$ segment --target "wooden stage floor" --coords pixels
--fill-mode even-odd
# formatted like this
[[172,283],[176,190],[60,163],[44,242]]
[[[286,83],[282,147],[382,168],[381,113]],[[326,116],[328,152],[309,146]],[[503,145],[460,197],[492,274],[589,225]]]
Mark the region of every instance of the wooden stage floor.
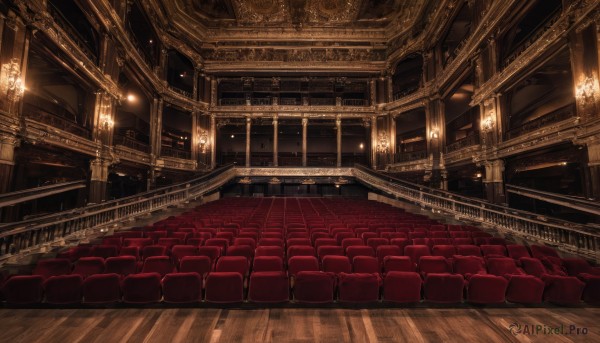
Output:
[[[0,309],[0,342],[162,342],[410,342],[600,342],[600,307],[565,308],[553,307],[530,308],[420,308],[384,309],[289,308],[253,309],[172,308],[63,309]],[[521,325],[521,333],[512,334],[508,327],[514,323]],[[562,326],[564,331],[558,333],[549,331]]]

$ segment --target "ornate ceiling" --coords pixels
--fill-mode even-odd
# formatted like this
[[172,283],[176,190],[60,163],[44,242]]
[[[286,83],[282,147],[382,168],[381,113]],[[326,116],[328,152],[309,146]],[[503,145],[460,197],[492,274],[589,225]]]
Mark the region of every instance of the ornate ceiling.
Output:
[[[326,69],[335,62],[337,68],[342,68],[338,63],[343,62],[345,70],[351,69],[346,65],[354,63],[354,69],[375,72],[385,68],[390,42],[403,36],[414,37],[423,29],[422,21],[431,16],[441,2],[437,0],[152,0],[169,19],[171,33],[188,42],[199,52],[207,69],[223,71],[232,68],[239,71],[255,68],[266,68],[293,69],[294,64],[312,62],[308,67],[315,69],[322,67]],[[270,66],[255,64],[260,61],[269,62]]]
[[208,27],[226,27],[235,26],[239,27],[292,26],[300,28],[307,26],[319,27],[338,26],[369,28],[378,28],[388,26],[395,18],[412,18],[428,2],[424,0],[176,0],[177,7]]

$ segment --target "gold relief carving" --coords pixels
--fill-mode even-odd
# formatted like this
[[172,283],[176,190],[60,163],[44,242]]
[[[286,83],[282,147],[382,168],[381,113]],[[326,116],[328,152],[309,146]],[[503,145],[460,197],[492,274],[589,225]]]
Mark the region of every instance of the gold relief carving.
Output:
[[265,24],[276,23],[291,22],[291,18],[287,2],[283,0],[234,0],[233,2],[236,15],[240,24]]
[[374,49],[370,48],[312,48],[308,49],[286,48],[243,48],[245,49],[233,48],[203,49],[199,52],[205,61],[235,62],[248,61],[294,62],[341,62],[360,61],[364,62],[373,61],[385,61],[387,57],[386,53],[384,49]]
[[92,156],[96,156],[99,149],[101,145],[92,141],[65,131],[51,127],[45,124],[38,123],[29,119],[26,119],[25,138],[26,140],[42,143],[51,144]]
[[362,2],[358,0],[329,0],[325,1],[321,0],[308,0],[308,1],[305,7],[306,16],[308,23],[313,24],[333,23],[340,24],[349,22],[353,20],[357,17],[360,6]]
[[118,145],[114,147],[116,156],[120,159],[149,165],[151,163],[151,159],[149,154],[133,149],[124,146]]

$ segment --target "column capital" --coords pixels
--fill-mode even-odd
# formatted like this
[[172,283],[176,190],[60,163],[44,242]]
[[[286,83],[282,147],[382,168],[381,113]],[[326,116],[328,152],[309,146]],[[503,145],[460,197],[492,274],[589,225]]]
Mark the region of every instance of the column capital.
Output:
[[308,124],[308,119],[307,117],[303,117],[302,120],[302,125],[305,126]]

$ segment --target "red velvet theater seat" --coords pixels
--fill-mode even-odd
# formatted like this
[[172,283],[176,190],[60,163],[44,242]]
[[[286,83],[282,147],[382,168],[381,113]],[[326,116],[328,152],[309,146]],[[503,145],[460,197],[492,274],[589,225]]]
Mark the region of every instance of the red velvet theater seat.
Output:
[[340,246],[326,245],[324,245],[317,248],[317,254],[320,260],[322,260],[327,256],[345,256],[344,251],[344,249]]
[[503,277],[487,274],[489,275],[475,274],[469,280],[467,286],[467,301],[480,304],[499,304],[505,302],[505,296],[508,285],[508,281]]
[[581,301],[585,283],[575,277],[567,276],[549,275],[545,275],[541,278],[545,283],[544,300],[553,303],[561,305],[578,305]]
[[424,281],[424,300],[437,303],[458,303],[462,302],[463,296],[464,279],[461,275],[444,273],[443,274],[433,273],[426,274]]
[[462,256],[456,255],[454,258],[454,272],[468,278],[476,274],[487,274],[487,272],[483,258],[474,256]]
[[404,272],[416,272],[416,263],[413,263],[409,256],[387,256],[383,262],[383,267],[384,273],[388,273],[393,271]]
[[249,301],[261,303],[277,303],[289,301],[289,290],[290,284],[287,276],[284,272],[278,271],[280,272],[253,272],[250,277],[248,296]]
[[373,249],[371,247],[367,246],[349,246],[346,250],[346,256],[347,256],[352,260],[357,256],[364,256],[375,257],[375,253]]
[[342,240],[341,245],[344,249],[346,252],[347,250],[347,248],[353,246],[365,246],[364,241],[363,242],[362,238],[357,238],[353,237],[351,238],[344,238],[346,239]]
[[103,273],[105,268],[105,263],[103,258],[99,257],[81,257],[75,264],[72,274],[80,275],[84,279],[92,275]]
[[539,245],[531,245],[530,248],[532,257],[536,258],[541,259],[545,257],[553,257],[560,258],[558,252],[554,249],[550,247]]
[[376,250],[376,255],[380,264],[383,265],[383,260],[388,256],[402,256],[402,251],[399,246],[395,245],[391,245],[387,244],[389,245],[379,245]]
[[249,269],[249,262],[245,257],[241,256],[222,256],[217,262],[215,270],[218,272],[235,272],[239,273],[243,276],[246,277],[248,273]]
[[132,256],[136,258],[136,260],[139,260],[140,258],[140,248],[138,247],[122,247],[119,252],[119,256]]
[[80,303],[82,298],[82,288],[83,278],[79,275],[62,275],[50,277],[46,280],[43,285],[45,296],[45,302],[51,304],[73,304]]
[[399,303],[415,303],[420,302],[421,296],[422,280],[418,273],[414,272],[408,272],[390,271],[385,275],[383,283],[383,300],[385,301]]
[[315,250],[312,246],[298,245],[294,245],[296,246],[292,246],[288,247],[287,252],[287,257],[289,258],[295,256],[315,256],[316,254]]
[[498,257],[507,256],[506,250],[505,246],[501,245],[481,245],[480,247],[484,257]]
[[170,273],[165,275],[161,282],[164,302],[169,303],[196,303],[202,301],[202,278],[197,272],[182,272],[178,273]]
[[373,273],[356,273],[350,274],[341,272],[338,276],[338,281],[339,301],[342,302],[356,303],[375,302],[379,300],[379,292],[381,281],[379,274]]
[[598,275],[584,273],[580,273],[578,278],[585,283],[585,285],[582,296],[582,300],[589,304],[600,305],[600,276]]
[[488,272],[494,275],[501,276],[507,279],[509,283],[506,292],[506,300],[515,303],[528,303],[532,304],[537,303],[541,303],[544,289],[544,282],[536,276],[530,275],[526,275],[524,271],[517,267],[515,260],[511,258],[490,258],[487,262]]
[[442,256],[422,256],[419,261],[418,267],[423,277],[430,273],[452,273],[452,267],[450,263]]
[[17,275],[9,278],[4,284],[2,288],[2,293],[8,304],[29,304],[40,303],[42,299],[43,287],[44,278],[40,275]]
[[353,272],[356,273],[375,273],[380,274],[381,266],[377,258],[369,256],[357,256],[352,260]]
[[442,256],[446,258],[450,259],[455,255],[457,254],[456,249],[454,245],[434,245],[432,249],[432,255],[435,256]]
[[594,267],[589,264],[586,260],[579,258],[565,258],[561,260],[569,276],[577,276],[583,273],[595,275],[600,275],[600,267]]
[[176,245],[171,248],[171,256],[173,261],[176,266],[179,266],[180,264],[181,259],[186,256],[198,256],[199,254],[199,247],[198,247],[191,245]]
[[278,246],[258,246],[255,250],[255,257],[262,256],[277,256],[283,259],[284,257],[284,250],[282,247]]
[[114,303],[120,301],[121,297],[120,279],[120,275],[112,273],[113,274],[99,274],[91,275],[83,281],[82,289],[83,293],[83,302],[89,304],[101,304]]
[[297,273],[293,290],[294,300],[301,303],[331,303],[334,299],[335,277],[334,273],[328,273],[316,271],[302,271]]
[[137,274],[132,274],[125,277],[122,282],[123,301],[126,303],[137,304],[146,304],[159,302],[161,299],[161,276],[157,273],[141,273]]
[[167,250],[166,246],[153,245],[149,245],[142,248],[142,260],[144,260],[148,258],[148,257],[157,256],[167,256]]
[[144,261],[141,273],[152,273],[154,272],[160,274],[162,278],[167,274],[172,273],[176,271],[172,263],[170,258],[167,256],[156,256],[148,258]]
[[215,263],[217,259],[221,256],[221,251],[220,247],[216,246],[201,246],[199,247],[198,248],[198,256],[206,256],[210,258],[213,264],[214,263]]
[[508,256],[516,260],[517,260],[523,257],[531,257],[531,256],[527,247],[523,245],[511,244],[505,246],[506,247],[508,252]]
[[253,269],[252,267],[253,272],[258,272],[279,271],[284,271],[283,261],[280,257],[274,256],[261,256],[255,258],[253,262]]
[[208,275],[205,284],[205,297],[207,302],[214,303],[239,303],[243,301],[243,277],[240,273],[234,272],[213,272]]
[[193,272],[197,273],[201,276],[204,277],[214,269],[214,264],[210,257],[206,256],[186,256],[181,259],[179,269],[179,273],[188,273]]
[[288,274],[291,276],[296,276],[299,272],[304,271],[319,271],[319,262],[316,257],[310,256],[296,256],[288,259]]
[[229,256],[238,256],[245,257],[248,261],[252,261],[254,257],[254,250],[251,246],[245,245],[234,245],[229,247],[228,246],[226,255]]
[[119,256],[117,257],[110,257],[106,259],[105,264],[105,273],[114,273],[118,274],[122,276],[127,276],[127,275],[136,273],[136,259],[132,256]]
[[350,261],[347,256],[334,256],[330,255],[324,257],[322,261],[322,267],[323,271],[327,272],[331,272],[335,274],[344,273],[352,273],[352,266]]
[[46,279],[53,276],[65,275],[71,273],[71,264],[69,260],[65,258],[54,258],[52,259],[43,259],[38,261],[32,273],[34,275],[39,275]]
[[425,245],[409,245],[407,246],[406,246],[404,251],[404,255],[410,257],[413,263],[418,263],[419,260],[421,256],[430,256],[431,254],[429,246]]

